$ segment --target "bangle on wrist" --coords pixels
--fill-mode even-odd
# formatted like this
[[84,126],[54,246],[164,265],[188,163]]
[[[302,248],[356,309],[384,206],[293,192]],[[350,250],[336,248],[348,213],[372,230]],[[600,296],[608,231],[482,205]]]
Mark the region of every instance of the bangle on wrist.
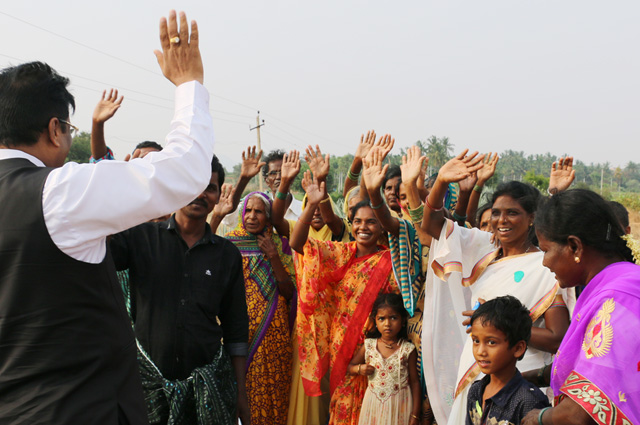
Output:
[[554,195],[558,194],[558,189],[556,188],[549,188],[548,187],[547,192],[550,196],[554,196]]
[[362,364],[360,364],[359,363],[358,368],[357,374],[360,375],[361,368]]
[[455,211],[452,213],[452,217],[457,221],[462,221],[462,222],[466,221],[467,217],[466,215],[462,216],[458,215]]
[[348,179],[355,182],[358,182],[358,179],[361,173],[353,174],[350,169],[349,170],[347,176]]
[[540,412],[538,418],[538,423],[539,425],[543,425],[543,416],[546,411],[552,407],[544,407]]
[[329,202],[330,198],[330,197],[328,194],[327,197],[320,201],[319,204],[320,204],[324,203]]
[[384,204],[385,203],[383,199],[379,204],[374,206],[370,201],[369,203],[369,207],[370,205],[371,209],[376,210],[382,207]]
[[414,224],[419,223],[422,221],[424,213],[424,204],[421,204],[418,208],[414,209],[409,208],[409,214],[411,219]]
[[413,418],[419,420],[419,417],[417,415],[411,414],[411,416],[410,414],[411,418]]
[[286,201],[287,197],[287,194],[283,193],[278,190],[277,189],[275,196],[277,199],[284,200]]
[[443,207],[444,206],[438,207],[440,208],[435,208],[430,204],[428,200],[429,196],[429,194],[425,199],[425,205],[431,210],[435,212],[442,211]]
[[476,184],[473,189],[473,191],[474,191],[480,194],[482,193],[483,187]]

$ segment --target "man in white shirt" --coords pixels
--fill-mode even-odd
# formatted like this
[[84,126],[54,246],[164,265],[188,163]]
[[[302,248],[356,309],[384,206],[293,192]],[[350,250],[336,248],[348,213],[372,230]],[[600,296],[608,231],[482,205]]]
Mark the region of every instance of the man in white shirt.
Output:
[[175,112],[165,150],[129,162],[106,161],[96,164],[63,164],[71,145],[74,126],[70,123],[69,107],[75,108],[73,96],[67,91],[68,80],[43,63],[33,62],[0,71],[0,398],[0,423],[43,424],[117,423],[122,424],[143,424],[148,423],[135,356],[136,348],[111,258],[106,249],[106,237],[156,217],[172,212],[189,203],[202,192],[210,180],[213,137],[207,90],[202,86],[204,73],[198,45],[197,25],[192,21],[190,32],[185,14],[180,13],[180,26],[173,10],[160,24],[161,51],[154,51],[163,73],[176,87]]

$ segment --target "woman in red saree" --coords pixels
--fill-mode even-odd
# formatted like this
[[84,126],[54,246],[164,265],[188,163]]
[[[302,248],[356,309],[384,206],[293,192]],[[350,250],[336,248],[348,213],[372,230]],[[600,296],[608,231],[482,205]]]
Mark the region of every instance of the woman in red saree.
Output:
[[323,182],[320,186],[307,173],[304,178],[309,202],[294,228],[290,245],[296,252],[296,268],[299,297],[298,306],[298,321],[299,353],[303,382],[308,396],[321,395],[320,382],[325,373],[330,369],[330,424],[357,424],[359,413],[367,383],[365,375],[347,375],[347,367],[355,351],[364,342],[364,332],[368,316],[374,301],[379,293],[399,292],[393,273],[391,257],[388,248],[376,244],[383,231],[368,202],[361,202],[354,207],[352,229],[355,242],[345,243],[307,239],[310,223],[316,206],[327,196]]

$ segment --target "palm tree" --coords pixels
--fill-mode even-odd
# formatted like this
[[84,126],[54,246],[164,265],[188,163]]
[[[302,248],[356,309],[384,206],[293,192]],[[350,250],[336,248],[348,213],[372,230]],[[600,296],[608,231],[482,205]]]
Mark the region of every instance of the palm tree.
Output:
[[444,137],[439,139],[433,134],[428,140],[427,138],[426,154],[429,158],[429,173],[431,173],[431,169],[438,169],[447,162],[451,158],[454,147],[449,141],[448,137]]

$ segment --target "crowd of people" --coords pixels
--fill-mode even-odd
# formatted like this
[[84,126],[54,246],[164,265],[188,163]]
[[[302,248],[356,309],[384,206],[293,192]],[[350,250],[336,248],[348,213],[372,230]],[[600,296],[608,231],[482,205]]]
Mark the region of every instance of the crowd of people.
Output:
[[[225,170],[216,157],[196,23],[173,11],[159,23],[162,50],[155,53],[163,73],[176,87],[175,113],[165,146],[145,140],[120,162],[105,141],[105,123],[115,115],[123,101],[116,90],[105,91],[93,114],[90,164],[65,163],[75,128],[68,118],[76,103],[66,87],[70,81],[42,62],[31,62],[0,71],[0,422],[10,424],[251,424],[255,425],[398,424],[640,424],[640,340],[633,336],[640,325],[640,245],[631,237],[627,210],[591,191],[570,188],[575,176],[572,157],[560,158],[551,168],[548,195],[528,184],[515,181],[498,184],[486,205],[478,204],[500,158],[464,150],[431,176],[426,175],[427,158],[415,146],[408,149],[399,168],[384,164],[396,141],[371,131],[361,137],[343,189],[344,209],[339,211],[328,191],[330,159],[317,145],[300,152],[273,151],[264,157],[254,146],[243,151],[240,175],[234,184],[225,183]],[[289,190],[300,173],[303,156],[309,167],[302,177],[304,199],[298,200]],[[270,191],[244,193],[255,176],[263,179]]]

